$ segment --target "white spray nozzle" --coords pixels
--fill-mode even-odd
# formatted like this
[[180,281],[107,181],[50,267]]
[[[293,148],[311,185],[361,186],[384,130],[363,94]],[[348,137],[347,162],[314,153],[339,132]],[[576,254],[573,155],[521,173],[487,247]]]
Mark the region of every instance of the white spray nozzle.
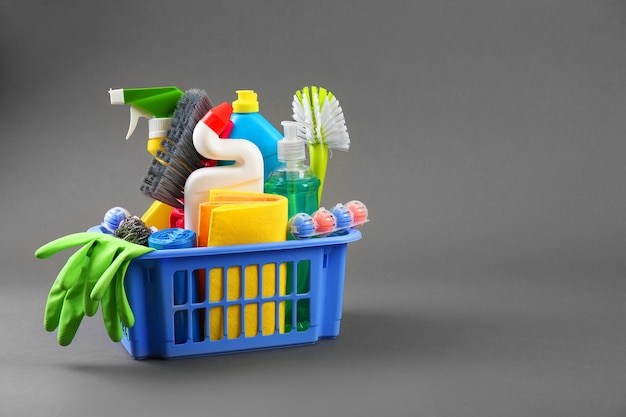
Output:
[[111,104],[114,105],[121,105],[125,104],[124,97],[124,89],[110,89],[109,91]]
[[138,121],[140,117],[144,117],[149,119],[155,116],[135,106],[131,105],[130,108],[130,122],[129,129],[126,136],[127,141],[131,137],[137,125]]
[[109,89],[110,99],[111,105],[119,105],[130,104],[130,122],[129,129],[126,136],[127,141],[131,137],[137,125],[138,121],[140,117],[144,117],[150,119],[155,116],[151,113],[125,101],[124,89]]

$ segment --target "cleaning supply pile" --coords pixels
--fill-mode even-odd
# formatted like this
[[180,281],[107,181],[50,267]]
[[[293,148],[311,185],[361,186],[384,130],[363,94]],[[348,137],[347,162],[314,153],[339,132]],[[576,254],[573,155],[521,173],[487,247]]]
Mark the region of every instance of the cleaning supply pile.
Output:
[[[130,122],[126,139],[132,136],[141,117],[148,119],[147,149],[153,158],[138,189],[153,201],[140,217],[121,207],[114,207],[105,212],[102,222],[83,232],[71,234],[44,245],[35,252],[37,258],[46,258],[66,249],[82,245],[69,259],[56,278],[47,300],[44,325],[47,331],[58,330],[58,342],[63,346],[71,343],[83,318],[95,314],[100,304],[105,327],[112,341],[121,341],[135,324],[132,302],[126,294],[134,285],[127,276],[146,257],[210,255],[211,248],[223,247],[233,253],[253,252],[272,243],[295,249],[351,241],[361,237],[354,229],[369,221],[367,207],[360,200],[346,200],[327,209],[322,205],[328,160],[333,150],[348,151],[350,141],[342,109],[335,95],[324,88],[306,87],[294,93],[291,106],[293,120],[282,121],[283,133],[276,129],[261,113],[257,94],[252,90],[237,90],[235,99],[215,105],[204,90],[195,87],[185,91],[173,86],[159,87],[110,89],[110,104],[130,106]],[[175,273],[171,286],[173,305],[197,304],[192,313],[173,311],[171,333],[164,337],[166,343],[182,344],[193,341],[251,338],[267,335],[305,332],[316,325],[316,314],[309,298],[299,299],[315,285],[311,262],[287,259],[273,263],[232,267],[191,269]],[[273,303],[224,303],[224,300],[244,300],[252,297],[275,297]],[[277,347],[270,344],[262,344],[253,348]],[[286,299],[287,294],[297,294],[300,298]],[[179,273],[185,271],[185,278],[177,279]],[[199,304],[222,301],[220,305]],[[221,259],[227,258],[220,248]]]

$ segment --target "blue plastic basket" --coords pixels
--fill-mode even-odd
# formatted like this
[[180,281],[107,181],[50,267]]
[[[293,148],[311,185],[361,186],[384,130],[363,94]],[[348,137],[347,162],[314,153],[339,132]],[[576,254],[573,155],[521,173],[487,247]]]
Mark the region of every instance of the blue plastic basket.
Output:
[[[135,316],[135,326],[125,329],[122,344],[133,358],[175,358],[219,354],[311,344],[322,338],[338,337],[342,310],[347,244],[362,238],[358,230],[352,229],[342,235],[304,240],[294,240],[277,243],[155,251],[134,259],[126,272],[125,287],[130,304]],[[220,294],[210,294],[213,289],[207,279],[213,270],[223,271],[237,271],[236,277],[240,278],[238,295],[228,294],[228,272],[223,273]],[[218,340],[210,337],[210,325],[216,325],[211,313],[216,310],[221,313],[223,335]],[[251,266],[255,272],[254,278],[258,279],[257,294],[249,295],[245,289],[247,272]],[[257,331],[250,335],[246,328],[252,318],[244,314],[251,306],[256,309]],[[239,332],[229,334],[229,313],[233,307],[238,317]],[[276,291],[271,294],[264,293],[262,286],[266,279],[275,280]],[[307,274],[309,284],[304,290],[297,280]],[[273,271],[284,271],[269,277],[265,276],[265,268],[268,264]],[[299,306],[305,306],[306,317],[301,317]],[[266,306],[270,306],[271,317],[264,313]],[[265,328],[269,322],[273,326],[270,332]]]

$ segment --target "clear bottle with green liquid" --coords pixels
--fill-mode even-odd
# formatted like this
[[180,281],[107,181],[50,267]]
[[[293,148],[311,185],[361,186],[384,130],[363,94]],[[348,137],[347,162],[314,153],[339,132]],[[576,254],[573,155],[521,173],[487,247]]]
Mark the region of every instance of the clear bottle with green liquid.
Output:
[[[320,185],[320,179],[316,177],[311,168],[306,163],[305,142],[297,136],[297,130],[301,123],[283,120],[284,138],[277,143],[277,153],[279,164],[271,173],[264,186],[265,193],[282,195],[288,199],[288,219],[299,213],[311,214],[319,209],[318,192]],[[310,290],[310,261],[300,261],[296,267],[297,273],[295,287],[297,294],[307,294]],[[299,298],[296,309],[296,331],[303,331],[308,329],[310,325],[310,298]],[[289,332],[293,327],[293,302],[288,300],[285,307],[285,332]],[[294,288],[293,266],[288,264],[286,294],[291,294]]]

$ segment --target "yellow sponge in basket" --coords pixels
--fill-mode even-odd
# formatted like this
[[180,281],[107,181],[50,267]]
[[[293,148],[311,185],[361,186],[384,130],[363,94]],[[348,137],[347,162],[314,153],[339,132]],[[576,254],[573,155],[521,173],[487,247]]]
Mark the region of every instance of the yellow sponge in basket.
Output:
[[[208,202],[200,204],[198,239],[198,246],[219,246],[273,242],[286,241],[288,217],[288,203],[286,198],[279,195],[221,190],[211,190]],[[229,267],[226,271],[222,268],[212,269],[209,273],[209,301],[216,302],[226,297],[227,301],[256,299],[260,301],[246,304],[243,317],[245,338],[257,336],[259,329],[259,303],[262,303],[261,310],[262,334],[267,335],[284,331],[284,302],[279,302],[277,318],[275,301],[261,302],[265,298],[286,294],[286,265],[266,264]],[[209,313],[209,336],[212,341],[224,338],[224,307],[212,307]],[[227,306],[227,338],[236,338],[241,336],[241,304]],[[246,294],[241,294],[244,287]],[[262,291],[259,295],[259,285]]]
[[166,204],[159,201],[154,201],[151,206],[147,209],[141,217],[141,220],[145,223],[147,227],[156,227],[158,230],[170,228],[170,216],[172,212],[173,208]]

